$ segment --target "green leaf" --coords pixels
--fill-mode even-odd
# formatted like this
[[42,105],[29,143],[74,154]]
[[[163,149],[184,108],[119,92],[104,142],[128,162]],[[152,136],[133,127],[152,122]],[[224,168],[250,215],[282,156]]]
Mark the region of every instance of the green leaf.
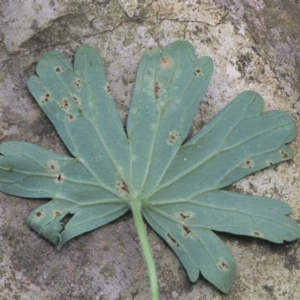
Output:
[[197,60],[195,56],[195,51],[191,44],[184,42],[178,42],[167,45],[161,53],[159,48],[155,47],[145,53],[140,63],[127,124],[127,130],[130,146],[131,162],[130,183],[137,197],[144,197],[154,191],[188,133],[196,110],[207,88],[213,69],[213,64],[211,58],[207,57]]
[[236,267],[231,253],[215,233],[219,231],[265,239],[277,243],[294,240],[300,237],[300,229],[297,223],[286,215],[291,213],[290,206],[278,200],[229,192],[221,189],[246,176],[269,166],[292,158],[292,151],[287,144],[295,138],[295,123],[287,113],[280,111],[263,112],[263,98],[253,91],[247,91],[239,95],[210,122],[185,143],[195,113],[208,85],[213,69],[212,60],[207,57],[196,59],[194,48],[188,42],[176,42],[166,46],[162,51],[157,46],[145,52],[140,64],[125,132],[111,95],[104,71],[103,61],[96,51],[84,45],[76,52],[74,68],[62,54],[52,51],[45,54],[37,65],[37,76],[32,76],[28,82],[29,90],[55,127],[69,151],[70,156],[56,154],[33,144],[22,142],[5,142],[0,145],[0,191],[10,194],[30,198],[46,198],[52,200],[32,211],[26,223],[60,248],[64,243],[76,236],[106,224],[122,215],[131,208],[149,271],[153,299],[158,299],[157,284],[155,268],[147,240],[141,214],[158,234],[170,245],[184,265],[191,281],[196,281],[200,273],[225,294],[230,291],[235,275]]

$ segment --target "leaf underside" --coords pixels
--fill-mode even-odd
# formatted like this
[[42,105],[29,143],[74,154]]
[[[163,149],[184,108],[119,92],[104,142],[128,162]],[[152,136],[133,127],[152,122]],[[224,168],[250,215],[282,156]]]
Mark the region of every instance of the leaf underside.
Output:
[[[232,285],[235,273],[235,263],[230,251],[215,233],[219,231],[262,238],[277,243],[294,240],[300,237],[299,225],[286,215],[292,213],[289,205],[277,200],[228,192],[221,189],[246,176],[272,165],[292,158],[292,151],[287,144],[295,138],[295,124],[287,113],[280,111],[263,112],[263,98],[251,90],[240,94],[211,121],[185,143],[195,112],[207,88],[213,69],[212,60],[208,57],[196,58],[194,49],[188,42],[174,42],[161,50],[157,46],[145,53],[140,63],[125,133],[111,94],[104,70],[103,61],[96,51],[84,45],[76,52],[74,68],[62,54],[54,51],[47,52],[38,63],[36,76],[32,76],[28,82],[29,90],[55,127],[69,151],[70,156],[56,154],[33,144],[22,142],[5,142],[0,145],[0,190],[6,193],[27,198],[47,198],[52,200],[39,207],[28,216],[26,223],[60,248],[64,243],[76,236],[104,225],[124,214],[134,201],[140,203],[144,217],[151,226],[174,250],[185,267],[191,281],[196,281],[200,273],[220,290],[227,293]],[[62,219],[72,215],[65,225]]]

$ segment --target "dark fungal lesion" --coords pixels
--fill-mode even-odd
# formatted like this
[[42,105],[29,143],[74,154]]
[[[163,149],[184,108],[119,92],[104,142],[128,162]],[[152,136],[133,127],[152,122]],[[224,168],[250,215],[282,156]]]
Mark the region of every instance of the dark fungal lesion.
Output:
[[167,236],[170,242],[171,240],[172,244],[173,244],[178,247],[180,247],[180,246],[176,239],[173,237],[168,233]]

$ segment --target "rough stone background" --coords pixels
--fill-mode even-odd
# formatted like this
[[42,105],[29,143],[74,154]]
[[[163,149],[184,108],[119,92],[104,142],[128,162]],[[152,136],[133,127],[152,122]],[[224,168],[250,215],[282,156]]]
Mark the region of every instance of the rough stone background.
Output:
[[[71,59],[79,45],[86,44],[95,47],[104,58],[111,88],[121,115],[124,120],[127,114],[139,59],[146,48],[155,45],[163,46],[175,40],[188,40],[195,46],[198,56],[208,55],[214,58],[215,69],[209,89],[195,118],[194,129],[198,129],[206,123],[237,94],[247,89],[254,89],[262,94],[266,102],[266,110],[281,109],[288,111],[294,118],[299,130],[300,106],[300,0],[294,0],[189,0],[185,1],[173,0],[2,0],[0,4],[0,136],[2,140],[19,140],[32,142],[61,153],[66,151],[55,131],[27,90],[26,81],[35,71],[36,63],[44,52],[53,49],[63,52]],[[67,299],[136,300],[148,299],[148,280],[135,229],[130,214],[102,228],[79,237],[70,242],[59,252],[45,240],[26,226],[24,221],[29,212],[45,201],[24,199],[0,194],[0,299],[50,299],[63,300]],[[149,238],[157,265],[161,295],[161,299],[199,300],[206,299],[300,299],[300,260],[299,241],[278,245],[256,239],[222,234],[222,238],[235,255],[238,270],[234,286],[228,295],[222,294],[202,278],[193,284],[189,282],[186,272],[170,249],[149,227]],[[293,217],[300,222],[300,138],[290,144],[295,152],[294,160],[273,167],[246,178],[229,188],[240,192],[268,196],[288,202],[293,208]]]

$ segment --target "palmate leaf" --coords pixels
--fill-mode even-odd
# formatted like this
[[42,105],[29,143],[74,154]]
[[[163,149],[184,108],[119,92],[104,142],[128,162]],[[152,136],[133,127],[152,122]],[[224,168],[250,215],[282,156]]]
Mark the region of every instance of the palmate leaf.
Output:
[[[291,213],[290,206],[277,200],[233,193],[221,189],[247,175],[292,157],[292,151],[286,144],[295,139],[295,124],[289,115],[281,111],[262,112],[263,100],[257,93],[250,91],[240,94],[211,121],[188,141],[184,144],[196,110],[209,82],[213,68],[212,60],[207,57],[196,59],[194,48],[188,42],[175,42],[160,50],[157,46],[145,52],[140,64],[125,132],[112,98],[105,74],[102,60],[96,51],[84,45],[76,52],[74,69],[62,54],[52,51],[45,54],[37,66],[37,75],[30,78],[28,84],[30,91],[53,124],[70,152],[70,156],[59,155],[32,144],[21,142],[5,142],[0,145],[0,190],[6,193],[31,198],[51,198],[49,202],[34,210],[27,218],[26,223],[60,248],[71,238],[106,224],[122,215],[131,208],[135,217],[136,207],[156,232],[163,237],[176,253],[186,269],[191,281],[196,281],[200,273],[220,290],[227,293],[232,285],[235,273],[235,265],[231,253],[215,233],[219,231],[262,238],[277,243],[294,240],[300,237],[299,225],[286,215]],[[72,215],[65,225],[62,221],[66,215]],[[135,218],[139,235],[141,226]]]

